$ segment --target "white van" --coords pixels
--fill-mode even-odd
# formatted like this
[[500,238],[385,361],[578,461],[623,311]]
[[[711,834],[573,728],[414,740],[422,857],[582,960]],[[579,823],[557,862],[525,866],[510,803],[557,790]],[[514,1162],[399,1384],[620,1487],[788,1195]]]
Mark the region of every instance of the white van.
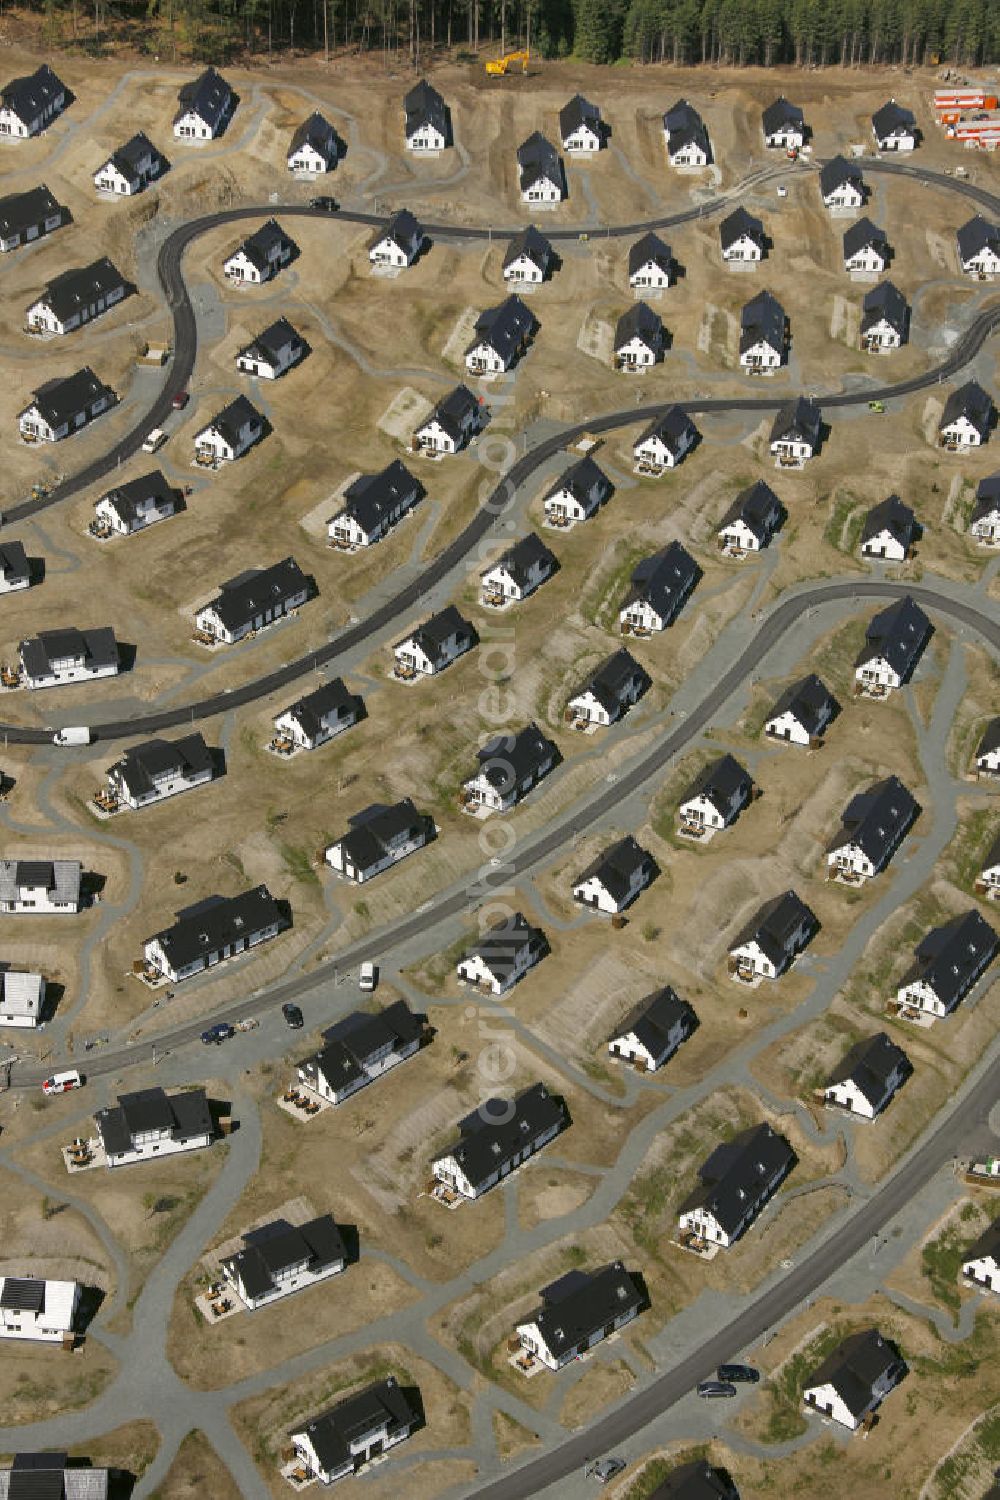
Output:
[[154,453],[167,441],[167,435],[161,428],[154,428],[148,435],[142,444],[142,451],[148,453]]
[[57,1095],[83,1087],[84,1079],[77,1070],[68,1070],[53,1075],[45,1080],[42,1085],[43,1092],[47,1095]]

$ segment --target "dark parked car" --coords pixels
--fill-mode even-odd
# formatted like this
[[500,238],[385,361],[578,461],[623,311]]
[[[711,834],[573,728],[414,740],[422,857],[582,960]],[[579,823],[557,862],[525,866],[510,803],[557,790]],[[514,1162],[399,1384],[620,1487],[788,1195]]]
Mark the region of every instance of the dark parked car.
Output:
[[218,1023],[201,1034],[201,1042],[207,1045],[219,1044],[231,1038],[235,1033],[233,1026],[228,1023]]
[[288,1026],[294,1029],[298,1029],[304,1026],[304,1022],[303,1013],[298,1005],[289,1002],[282,1005],[282,1014]]
[[697,1387],[698,1396],[704,1398],[728,1398],[735,1397],[737,1393],[736,1388],[732,1383],[711,1379],[700,1382]]
[[326,195],[322,195],[309,199],[309,207],[311,208],[328,212],[336,212],[338,209],[338,204],[333,197]]
[[718,1381],[726,1383],[758,1383],[761,1378],[760,1372],[755,1368],[746,1364],[734,1363],[719,1365],[717,1372]]
[[172,405],[172,409],[176,411],[183,410],[187,404],[189,399],[189,393],[185,390],[181,390],[173,396]]

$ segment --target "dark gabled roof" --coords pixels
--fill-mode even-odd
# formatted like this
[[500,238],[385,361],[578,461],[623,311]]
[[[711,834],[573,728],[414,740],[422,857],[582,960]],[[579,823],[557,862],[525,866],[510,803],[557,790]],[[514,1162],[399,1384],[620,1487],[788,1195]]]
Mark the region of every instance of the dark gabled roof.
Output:
[[227,112],[232,96],[232,91],[229,85],[214,67],[210,66],[196,79],[183,85],[178,94],[180,107],[174,118],[175,123],[190,111],[198,115],[205,123],[214,128]]
[[847,845],[857,845],[878,870],[896,843],[899,829],[908,828],[919,814],[920,807],[904,784],[893,774],[851,798],[842,816],[842,828],[829,847],[830,853]]
[[908,314],[908,305],[905,297],[892,282],[887,280],[869,290],[864,297],[861,324],[861,333],[865,334],[872,326],[884,320],[897,332],[902,336],[906,329]]
[[153,498],[159,506],[171,502],[176,503],[176,495],[161,470],[155,470],[114,487],[101,497],[110,501],[123,520],[130,523],[142,513],[143,503]]
[[2,1292],[0,1292],[0,1307],[15,1310],[39,1313],[43,1311],[45,1306],[46,1280],[42,1279],[13,1277],[8,1275],[4,1278]]
[[993,411],[993,404],[990,395],[975,381],[969,381],[951,393],[946,401],[939,426],[941,430],[964,415],[985,439],[988,433]]
[[449,605],[417,626],[397,644],[397,648],[410,641],[415,642],[433,662],[438,659],[446,642],[453,636],[473,638],[472,626],[459,612],[455,606]]
[[680,1205],[680,1212],[685,1213],[695,1208],[705,1208],[727,1232],[735,1232],[745,1215],[747,1202],[759,1198],[763,1181],[772,1179],[779,1173],[785,1175],[796,1165],[796,1154],[787,1140],[765,1123],[744,1130],[715,1148],[699,1169],[700,1184]]
[[760,480],[740,492],[727,510],[718,527],[720,533],[740,519],[760,540],[767,534],[770,524],[770,518],[776,509],[779,516],[781,512],[780,503],[771,487],[765,482]]
[[983,756],[1000,749],[1000,715],[989,721],[980,740],[976,750],[977,758]]
[[771,429],[770,442],[782,440],[801,440],[814,444],[818,441],[822,420],[820,408],[812,399],[800,396],[793,401],[784,404],[776,414]]
[[64,86],[48,64],[43,64],[32,74],[14,78],[0,89],[0,103],[24,122],[29,122],[38,116],[58,94],[65,92]]
[[582,125],[587,124],[599,135],[601,117],[599,108],[578,93],[560,110],[559,119],[561,136],[564,140]]
[[653,262],[668,275],[671,271],[673,260],[670,248],[656,233],[650,232],[643,236],[630,247],[628,259],[628,272],[630,277],[649,262]]
[[424,232],[418,220],[409,210],[404,208],[393,213],[386,225],[378,229],[369,242],[368,248],[372,249],[385,240],[389,240],[404,252],[408,252],[410,244],[416,240],[419,246],[423,239]]
[[207,427],[214,428],[235,450],[238,440],[240,428],[247,423],[261,423],[260,414],[246,396],[240,394],[217,413]]
[[874,616],[866,628],[865,643],[855,661],[856,668],[878,657],[884,658],[899,675],[903,674],[931,630],[930,620],[908,594]]
[[590,692],[608,712],[613,714],[620,708],[627,685],[637,678],[641,684],[641,692],[646,692],[651,685],[651,679],[645,670],[625,648],[620,648],[602,662],[587,680],[571,697]]
[[419,501],[425,492],[423,485],[413,477],[401,461],[395,458],[381,471],[361,475],[345,489],[343,513],[355,520],[365,533],[369,534],[376,530],[386,517],[393,516],[401,503],[413,492]]
[[557,752],[553,741],[543,734],[533,721],[519,731],[502,733],[494,737],[476,753],[479,764],[477,774],[483,774],[494,786],[520,783],[525,776],[532,774]]
[[663,125],[669,136],[669,153],[671,157],[679,149],[692,141],[697,143],[708,153],[708,134],[701,116],[686,99],[680,99],[663,114]]
[[321,155],[327,157],[335,153],[338,138],[336,130],[326,118],[318,112],[314,112],[299,125],[292,136],[287,153],[290,158],[304,144],[308,143]]
[[533,531],[517,541],[495,561],[486,572],[491,572],[502,566],[517,584],[522,585],[527,581],[529,569],[536,564],[555,563],[555,556]]
[[276,1279],[281,1272],[305,1262],[309,1272],[314,1274],[346,1258],[344,1240],[331,1215],[325,1213],[297,1227],[280,1222],[255,1232],[252,1240],[244,1234],[244,1248],[225,1262],[239,1278],[250,1297],[260,1297],[275,1287]]
[[368,869],[385,855],[387,842],[409,832],[415,833],[430,821],[419,813],[411,799],[405,798],[394,804],[373,804],[349,820],[350,830],[339,842],[345,858],[357,869]]
[[230,897],[212,897],[196,906],[178,913],[173,925],[154,934],[173,969],[183,969],[200,957],[241,940],[248,935],[274,925],[282,927],[284,922],[280,908],[264,884]]
[[871,1405],[875,1384],[901,1360],[894,1346],[872,1328],[848,1337],[804,1380],[804,1389],[811,1389],[828,1384],[832,1385],[841,1399],[855,1418],[861,1417]]
[[125,279],[108,257],[102,257],[89,265],[61,273],[50,280],[40,297],[60,321],[65,321],[82,307],[87,307],[96,299],[119,287],[126,287]]
[[804,120],[803,111],[798,107],[790,103],[784,96],[780,96],[762,111],[762,122],[765,135],[770,135],[779,130],[782,126],[791,125],[801,128]]
[[897,133],[911,133],[915,126],[915,117],[911,111],[899,105],[894,98],[888,101],[872,115],[872,125],[878,139],[886,139]]
[[191,776],[212,768],[213,764],[212,754],[202,735],[196,732],[171,743],[162,739],[153,739],[128,748],[119,760],[109,770],[120,774],[125,784],[134,796],[145,795],[154,789],[156,777],[171,773]]
[[663,334],[663,325],[656,313],[643,300],[638,300],[620,316],[617,322],[614,338],[614,348],[617,350],[636,337],[654,351],[660,347]]
[[531,944],[547,949],[547,940],[542,930],[529,924],[521,912],[515,912],[511,917],[502,919],[491,926],[463,955],[463,961],[478,956],[495,976],[501,980],[509,976],[515,967],[516,955]]
[[821,193],[825,198],[846,182],[852,183],[861,190],[863,186],[863,175],[860,165],[854,161],[848,161],[841,155],[837,155],[823,165],[820,174]]
[[552,486],[545,496],[545,502],[563,492],[568,492],[580,501],[597,484],[603,490],[609,487],[609,481],[595,461],[588,454],[573,463]]
[[360,700],[346,686],[342,678],[336,677],[293,703],[288,709],[283,711],[295,718],[305,734],[310,737],[314,737],[322,730],[324,717],[332,712],[357,710]]
[[875,247],[884,259],[888,251],[888,241],[885,231],[874,224],[868,217],[862,217],[850,225],[845,231],[843,237],[843,250],[845,260],[849,259],[865,247]]
[[548,1349],[557,1357],[588,1342],[591,1336],[633,1309],[641,1308],[645,1298],[620,1260],[588,1273],[573,1269],[541,1291],[541,1305],[523,1321],[536,1323]]
[[759,341],[765,342],[780,354],[784,352],[785,344],[786,316],[782,305],[767,291],[761,291],[744,306],[741,313],[740,354],[744,353]]
[[904,547],[908,547],[915,535],[916,519],[913,510],[896,495],[891,495],[873,507],[868,513],[863,527],[861,541],[865,543],[879,536],[886,530]]
[[541,133],[536,131],[518,148],[517,153],[521,190],[525,190],[544,177],[561,187],[562,181],[562,167],[558,153],[555,148]]
[[535,1083],[510,1099],[489,1098],[458,1123],[459,1141],[441,1155],[452,1155],[460,1165],[469,1182],[475,1186],[490,1177],[501,1165],[523,1149],[524,1145],[555,1125],[569,1124],[565,1102],[550,1093],[543,1083]]
[[969,910],[934,928],[922,938],[915,951],[915,961],[901,983],[905,986],[917,980],[927,984],[940,1001],[947,1007],[961,999],[967,991],[973,977],[986,955],[991,961],[1000,946],[1000,939],[992,926],[975,910]]
[[679,452],[682,440],[694,427],[693,421],[685,409],[675,403],[663,415],[653,421],[640,435],[636,441],[636,447],[654,435],[662,440],[668,449],[675,454]]
[[19,642],[19,653],[26,673],[32,678],[48,674],[55,659],[80,655],[94,668],[117,664],[119,660],[118,646],[112,626],[81,630],[68,626],[56,630],[39,632],[37,636]]
[[440,131],[443,136],[447,137],[447,110],[444,99],[439,92],[428,83],[426,79],[422,79],[405,95],[403,103],[405,118],[405,136],[410,137],[421,125],[430,124]]
[[640,561],[633,571],[631,584],[622,607],[626,608],[638,599],[648,602],[657,613],[663,615],[669,612],[679,594],[686,591],[690,583],[699,576],[699,566],[682,545],[674,539],[666,548]]
[[311,1444],[324,1471],[330,1472],[349,1462],[351,1458],[351,1442],[386,1426],[393,1432],[410,1426],[418,1420],[418,1413],[412,1406],[403,1389],[391,1375],[385,1380],[372,1384],[306,1423],[302,1430]]
[[504,271],[523,255],[535,263],[543,273],[551,259],[552,249],[549,240],[532,226],[528,226],[510,240],[503,262]]
[[762,221],[749,213],[744,207],[740,206],[721,221],[720,238],[724,249],[745,235],[762,247],[766,238],[764,227]]
[[482,342],[486,343],[505,359],[510,357],[525,337],[534,333],[538,326],[535,316],[517,294],[511,294],[500,304],[484,310],[477,318],[475,326],[475,335],[466,352],[470,352]]
[[832,695],[816,674],[809,674],[790,685],[781,693],[770,713],[769,718],[775,718],[789,711],[809,734],[818,733],[822,720],[822,712],[826,705],[835,703]]
[[725,1475],[702,1458],[681,1465],[670,1472],[665,1479],[650,1496],[648,1500],[740,1500],[736,1490]]
[[621,900],[631,888],[631,878],[636,871],[641,871],[652,864],[651,856],[637,842],[633,836],[628,835],[606,849],[589,864],[574,881],[574,885],[579,885],[595,877],[615,900]]
[[731,798],[745,788],[750,788],[753,784],[750,774],[732,755],[727,753],[703,767],[680,801],[681,805],[699,796],[705,797],[721,813],[726,811]]
[[985,1258],[991,1258],[1000,1265],[1000,1218],[998,1216],[966,1250],[963,1255],[963,1263],[976,1259]]
[[277,249],[282,251],[285,246],[294,248],[294,244],[273,216],[245,239],[239,248],[247,259],[262,272],[268,267],[270,251]]
[[109,394],[117,401],[116,393],[98,378],[90,367],[86,366],[69,376],[56,378],[45,383],[34,391],[31,403],[50,426],[56,428],[88,407],[101,396]]
[[8,540],[0,544],[0,573],[7,579],[30,578],[30,566],[23,544],[17,540]]
[[98,1110],[93,1117],[108,1154],[117,1154],[132,1149],[135,1135],[152,1130],[167,1130],[174,1140],[181,1141],[213,1132],[212,1116],[204,1090],[200,1088],[185,1090],[169,1096],[158,1086],[119,1096],[118,1105]]
[[787,956],[787,940],[805,919],[813,929],[817,925],[815,915],[793,890],[788,890],[763,904],[728,946],[730,952],[754,940],[777,968]]
[[251,623],[261,611],[298,593],[306,586],[306,579],[295,559],[290,556],[267,567],[251,569],[221,584],[219,594],[206,606],[213,610],[225,628],[231,632]]
[[42,185],[22,192],[10,194],[0,199],[0,238],[8,238],[13,234],[40,223],[58,213],[65,215],[67,210],[57,202],[46,186]]
[[970,520],[973,523],[1000,511],[1000,471],[982,479],[979,483],[976,493],[976,499]]
[[257,334],[251,342],[239,351],[238,357],[249,355],[275,363],[282,348],[288,344],[297,341],[299,337],[296,330],[286,318],[281,317]]
[[436,420],[441,427],[457,442],[463,431],[463,420],[470,412],[477,413],[481,402],[464,384],[459,384],[436,404],[433,410],[421,425],[421,428]]
[[306,1068],[315,1067],[337,1089],[363,1076],[365,1061],[388,1044],[397,1049],[419,1039],[423,1032],[423,1019],[409,1010],[405,1001],[398,1000],[376,1014],[359,1011],[351,1012],[324,1032],[325,1046],[300,1066]]
[[976,215],[957,229],[956,236],[960,258],[964,262],[987,248],[992,248],[996,254],[1000,255],[1000,226],[989,221],[980,215]]
[[830,1087],[850,1080],[873,1106],[880,1103],[890,1078],[900,1066],[905,1073],[910,1067],[908,1056],[885,1032],[878,1032],[855,1043],[829,1075],[826,1087]]
[[155,160],[161,155],[144,132],[138,132],[111,154],[102,165],[108,161],[112,162],[123,176],[127,178],[136,175],[140,163],[149,155]]
[[690,1030],[696,1022],[695,1012],[688,1002],[681,999],[669,985],[646,996],[636,1004],[616,1026],[611,1040],[633,1033],[652,1056],[659,1057],[667,1048],[669,1035],[679,1022],[685,1022]]

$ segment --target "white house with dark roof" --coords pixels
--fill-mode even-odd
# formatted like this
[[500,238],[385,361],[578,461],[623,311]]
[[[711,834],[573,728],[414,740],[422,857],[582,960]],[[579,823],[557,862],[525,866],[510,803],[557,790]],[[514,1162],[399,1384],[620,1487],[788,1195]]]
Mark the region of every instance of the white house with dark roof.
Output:
[[46,186],[42,185],[25,191],[0,197],[0,251],[5,253],[36,240],[71,222],[70,210],[57,202]]
[[504,732],[492,738],[477,751],[477,771],[461,785],[461,800],[464,811],[483,813],[503,813],[512,809],[556,767],[560,758],[558,749],[554,742],[544,735],[533,721],[517,732]]
[[994,414],[991,396],[975,381],[969,381],[951,393],[947,398],[939,424],[939,442],[941,447],[950,452],[965,452],[987,442]]
[[393,647],[394,661],[394,675],[401,680],[408,681],[420,676],[430,676],[442,671],[476,644],[476,632],[454,606],[448,605],[445,609],[426,619]]
[[155,739],[128,747],[118,761],[108,768],[107,779],[111,795],[126,807],[137,810],[204,785],[213,780],[215,773],[214,758],[202,735],[196,732],[172,742],[161,739]]
[[11,539],[0,544],[0,594],[22,591],[31,585],[31,571],[29,561],[23,545],[20,541]]
[[969,523],[969,533],[981,545],[994,547],[1000,545],[1000,472],[981,479],[977,488],[975,501]]
[[1000,900],[1000,837],[998,837],[985,856],[978,876],[975,883],[976,892],[989,900]]
[[51,687],[72,685],[118,675],[120,667],[118,644],[112,627],[100,627],[82,630],[67,626],[60,629],[40,632],[37,636],[21,641],[18,646],[22,683],[28,688],[34,690]]
[[324,174],[335,169],[341,156],[343,143],[334,127],[321,113],[315,111],[296,128],[290,142],[286,158],[288,171],[310,178]]
[[908,680],[932,632],[930,620],[908,594],[876,614],[867,625],[865,643],[855,661],[855,676],[857,690],[871,697],[884,698]]
[[521,912],[515,912],[512,917],[502,918],[489,927],[465,953],[456,966],[456,976],[460,982],[478,987],[496,996],[503,994],[521,980],[526,973],[548,954],[549,946],[543,931],[529,924]]
[[269,380],[277,379],[302,359],[305,353],[305,344],[295,329],[283,316],[267,326],[248,344],[241,348],[236,356],[236,366],[239,371]]
[[223,272],[228,281],[238,284],[260,285],[273,279],[291,260],[298,249],[275,219],[271,218],[250,235],[223,263]]
[[663,132],[669,162],[673,167],[699,169],[708,166],[711,160],[711,148],[707,130],[699,113],[686,99],[680,99],[663,114]]
[[534,226],[528,226],[510,240],[503,258],[502,273],[504,281],[509,284],[522,285],[539,285],[545,280],[550,270],[553,257],[551,243]]
[[640,561],[633,570],[629,589],[619,613],[619,622],[622,633],[642,636],[661,631],[673,623],[701,576],[701,568],[676,539],[665,548]]
[[[1000,1218],[996,1218],[987,1228],[966,1250],[962,1263],[961,1272],[966,1281],[978,1289],[1000,1293]],[[989,1494],[984,1500],[991,1500]]]
[[767,237],[762,221],[748,212],[744,207],[739,206],[720,223],[720,243],[723,262],[731,265],[753,267],[762,261],[767,251]]
[[236,96],[225,79],[210,65],[195,79],[182,86],[178,94],[179,107],[173,120],[173,134],[176,139],[193,142],[213,139],[222,133],[235,108]]
[[895,495],[891,495],[871,509],[866,516],[861,535],[860,548],[862,556],[880,558],[890,561],[902,561],[906,559],[917,535],[917,524],[914,512]]
[[173,983],[179,983],[275,938],[287,925],[281,909],[264,884],[230,897],[212,896],[178,913],[173,924],[144,941],[143,950],[146,963]]
[[280,1219],[243,1236],[243,1249],[219,1261],[223,1275],[248,1311],[256,1310],[343,1272],[347,1264],[347,1250],[341,1233],[331,1214],[323,1214],[300,1225],[292,1225]]
[[0,965],[0,1026],[23,1028],[36,1028],[40,1023],[44,1014],[46,995],[46,982],[41,973],[17,971]]
[[94,1117],[97,1133],[106,1154],[108,1169],[208,1147],[215,1138],[215,1129],[205,1090],[191,1087],[168,1096],[161,1087],[153,1087],[118,1096],[118,1105],[98,1110]]
[[700,1184],[680,1203],[678,1227],[706,1242],[728,1248],[744,1234],[797,1163],[797,1157],[789,1142],[766,1123],[745,1129],[717,1146],[698,1169]]
[[976,215],[958,229],[956,234],[958,255],[963,272],[980,280],[991,280],[1000,273],[1000,225],[988,221],[980,215]]
[[803,111],[799,107],[791,104],[784,96],[780,96],[762,111],[762,129],[765,146],[770,149],[783,149],[787,151],[801,151],[806,135]]
[[675,268],[671,248],[656,233],[650,232],[643,236],[630,247],[628,259],[628,278],[630,287],[637,290],[659,291],[668,288],[672,282]]
[[125,299],[131,289],[128,283],[106,255],[87,266],[63,272],[51,279],[39,297],[25,309],[25,326],[30,331],[64,336],[105,313]]
[[776,979],[790,967],[816,934],[820,926],[813,912],[791,889],[764,903],[737,935],[729,947],[729,974],[736,981],[753,984],[762,979]]
[[721,551],[727,556],[739,559],[765,548],[780,527],[784,514],[782,505],[774,491],[763,481],[757,481],[738,494],[722,518],[716,533]]
[[775,456],[775,467],[800,469],[815,455],[820,443],[822,420],[820,409],[813,400],[801,396],[779,408],[773,421],[769,439],[769,450]]
[[423,1018],[410,1011],[404,1000],[398,1000],[376,1014],[360,1011],[351,1012],[324,1033],[324,1046],[297,1066],[297,1079],[325,1102],[338,1105],[417,1052],[426,1040]]
[[553,1371],[561,1369],[634,1320],[647,1304],[647,1298],[620,1260],[590,1272],[573,1269],[540,1291],[541,1303],[515,1330],[522,1349]]
[[566,719],[578,728],[594,725],[606,727],[622,718],[649,689],[652,684],[650,676],[625,648],[620,648],[601,663],[582,686],[569,698],[566,709]]
[[33,74],[14,78],[0,88],[0,139],[26,139],[43,131],[66,107],[67,93],[65,86],[47,64],[42,64]]
[[450,120],[448,108],[441,94],[422,78],[404,97],[404,137],[407,150],[417,153],[435,153],[445,149],[451,144]]
[[858,279],[870,279],[884,274],[888,267],[890,258],[890,247],[884,230],[874,224],[866,217],[862,217],[846,229],[843,236],[843,256],[845,270]]
[[77,860],[0,859],[0,913],[41,915],[76,914],[81,910],[82,866]]
[[98,192],[113,197],[136,196],[166,171],[167,161],[143,132],[139,132],[110,154],[93,174],[94,185]]
[[600,109],[578,93],[571,98],[561,109],[559,114],[560,134],[563,150],[571,155],[585,158],[595,156],[605,144],[606,130],[602,121]]
[[678,831],[683,835],[703,838],[706,832],[724,829],[736,821],[740,813],[753,798],[754,784],[749,772],[731,755],[727,753],[706,765],[698,774],[680,802],[678,809]]
[[123,536],[131,535],[177,513],[179,502],[178,492],[171,487],[162,471],[157,470],[118,485],[104,494],[95,504],[95,521],[92,527],[98,534],[106,533]]
[[408,1438],[419,1424],[419,1413],[393,1375],[348,1397],[288,1436],[297,1460],[304,1465],[311,1478],[327,1486],[342,1478],[358,1474],[369,1464]]
[[582,905],[612,915],[617,915],[630,906],[657,875],[658,867],[650,854],[630,835],[619,840],[599,854],[576,879],[572,889],[573,899]]
[[409,210],[401,209],[393,214],[384,229],[378,229],[368,245],[368,260],[375,269],[398,270],[408,267],[416,260],[424,243],[425,235],[422,226]]
[[915,118],[912,111],[898,104],[893,97],[872,115],[872,133],[879,151],[908,152],[914,150],[917,143]]
[[487,569],[480,575],[483,605],[502,607],[513,602],[521,602],[532,594],[556,571],[557,559],[534,532],[530,532],[510,547]]
[[222,583],[218,594],[198,610],[195,617],[197,629],[217,642],[233,644],[300,608],[311,596],[312,585],[293,557],[289,557],[266,567],[250,569]]
[[618,318],[613,339],[614,368],[628,372],[648,370],[662,359],[664,348],[664,330],[660,318],[644,301],[638,300]]
[[910,311],[905,298],[891,281],[883,281],[864,296],[860,327],[860,339],[861,347],[864,351],[885,353],[899,348],[907,341]]
[[540,132],[534,131],[517,150],[517,160],[521,198],[523,202],[539,207],[555,207],[565,196],[565,181],[562,163],[556,150]]
[[465,367],[470,373],[488,376],[503,373],[514,365],[524,353],[538,330],[538,321],[524,302],[515,294],[511,294],[501,304],[483,311],[476,319],[474,337],[464,353]]
[[787,319],[783,307],[768,291],[761,291],[741,309],[741,326],[739,342],[739,364],[744,373],[773,375],[784,362],[787,342]]
[[35,390],[31,401],[18,415],[18,427],[22,439],[30,443],[41,441],[59,441],[78,431],[119,402],[114,390],[97,377],[88,365],[71,375],[48,380]]
[[839,880],[856,886],[884,871],[896,850],[919,816],[921,809],[907,788],[894,774],[853,795],[843,813],[841,828],[828,847],[826,858],[828,872]]
[[652,1500],[741,1500],[736,1485],[727,1471],[718,1468],[702,1458],[678,1465],[670,1470],[655,1492]]
[[792,683],[780,695],[764,724],[764,732],[768,737],[803,746],[814,746],[821,742],[822,734],[838,710],[837,701],[816,674],[809,675]]
[[491,1098],[485,1101],[458,1123],[459,1138],[452,1147],[433,1162],[433,1175],[446,1189],[473,1201],[482,1196],[559,1135],[571,1123],[565,1103],[551,1094],[543,1083],[535,1083],[510,1099]]
[[825,162],[820,172],[820,190],[824,205],[833,213],[855,212],[864,205],[866,192],[862,169],[856,161],[849,161],[839,154]]
[[634,442],[633,451],[635,473],[656,477],[679,464],[698,438],[698,433],[692,419],[682,407],[673,404],[662,417],[654,420]]
[[339,874],[358,885],[375,877],[426,845],[437,836],[433,818],[418,811],[411,799],[406,798],[393,805],[373,804],[349,819],[349,831],[340,839],[326,848],[324,857],[327,864]]
[[872,1120],[881,1113],[912,1072],[912,1067],[906,1054],[885,1032],[878,1032],[855,1043],[831,1073],[824,1087],[824,1101],[827,1107],[840,1108],[864,1120]]
[[907,1373],[907,1367],[895,1346],[874,1328],[849,1336],[814,1370],[806,1377],[803,1388],[803,1401],[806,1409],[826,1416],[851,1431],[856,1431]]
[[976,775],[994,777],[1000,776],[1000,715],[988,721],[978,745],[975,754]]
[[1000,951],[1000,939],[992,926],[975,910],[969,910],[950,919],[927,933],[916,946],[913,963],[897,989],[897,1003],[904,1018],[908,1009],[914,1009],[939,1018],[950,1014],[971,991]]
[[264,419],[247,397],[240,395],[220,410],[212,420],[194,436],[195,456],[197,462],[214,466],[239,459],[264,436]]
[[546,522],[550,526],[569,529],[577,522],[590,518],[613,494],[613,485],[593,459],[588,455],[574,462],[546,493],[543,503]]
[[666,986],[641,999],[622,1019],[608,1043],[608,1052],[611,1057],[630,1062],[643,1072],[655,1072],[665,1064],[697,1027],[697,1017],[692,1007],[678,996],[670,986]]
[[[82,1286],[75,1281],[55,1280],[7,1275],[0,1275],[0,1338],[62,1343],[67,1339],[72,1340],[82,1293]],[[44,1500],[46,1495],[55,1496],[56,1491],[17,1486],[10,1493],[16,1497],[19,1493],[29,1500],[33,1494]]]
[[286,739],[298,749],[313,750],[328,742],[341,732],[357,723],[364,714],[363,698],[348,689],[341,677],[335,677],[296,701],[273,719],[277,738]]
[[344,489],[344,506],[328,522],[328,533],[330,544],[342,550],[353,550],[374,545],[383,539],[426,494],[423,484],[412,475],[401,461],[397,459],[392,461],[381,471],[361,475]]
[[483,401],[477,397],[464,384],[460,384],[439,401],[428,416],[414,432],[411,443],[413,449],[432,456],[455,454],[466,446],[485,424],[486,415]]

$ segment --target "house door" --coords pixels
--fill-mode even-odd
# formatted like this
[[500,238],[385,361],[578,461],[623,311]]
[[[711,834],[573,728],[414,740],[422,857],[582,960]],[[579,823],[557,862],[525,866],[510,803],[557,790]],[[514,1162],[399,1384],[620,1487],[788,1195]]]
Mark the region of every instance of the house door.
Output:
[[382,1453],[384,1446],[383,1440],[379,1439],[374,1442],[368,1451],[368,1456],[369,1460],[373,1459]]

